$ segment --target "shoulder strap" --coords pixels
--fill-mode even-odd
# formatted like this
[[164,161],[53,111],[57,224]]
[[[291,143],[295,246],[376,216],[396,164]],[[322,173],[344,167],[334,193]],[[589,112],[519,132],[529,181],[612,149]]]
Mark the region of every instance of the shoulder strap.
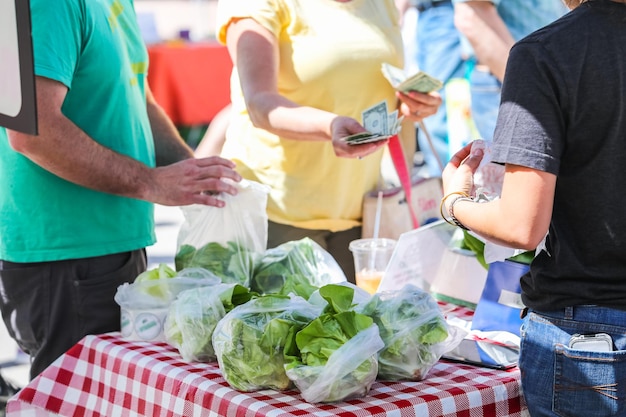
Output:
[[420,226],[412,204],[411,193],[411,179],[408,170],[401,143],[397,134],[394,134],[389,140],[388,144],[390,155],[404,191],[408,208],[412,219],[413,228],[417,228]]

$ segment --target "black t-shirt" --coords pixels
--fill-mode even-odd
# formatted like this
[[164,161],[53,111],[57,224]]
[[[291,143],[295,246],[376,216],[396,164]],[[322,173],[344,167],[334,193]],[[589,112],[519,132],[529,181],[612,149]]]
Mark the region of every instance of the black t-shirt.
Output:
[[594,304],[626,309],[626,6],[606,0],[596,0],[585,3],[552,24],[519,41],[511,50],[502,91],[502,100],[494,138],[493,161],[530,167],[557,175],[553,214],[546,243],[547,251],[541,251],[532,263],[530,272],[522,278],[522,299],[528,307],[546,311],[574,305]]

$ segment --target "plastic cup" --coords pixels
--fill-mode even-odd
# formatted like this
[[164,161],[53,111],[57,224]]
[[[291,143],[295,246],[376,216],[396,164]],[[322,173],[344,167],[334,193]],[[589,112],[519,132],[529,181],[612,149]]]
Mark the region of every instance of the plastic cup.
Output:
[[350,242],[349,249],[353,254],[355,265],[355,277],[356,285],[373,295],[378,288],[393,252],[396,244],[396,240],[384,238],[367,238],[365,239],[360,239]]

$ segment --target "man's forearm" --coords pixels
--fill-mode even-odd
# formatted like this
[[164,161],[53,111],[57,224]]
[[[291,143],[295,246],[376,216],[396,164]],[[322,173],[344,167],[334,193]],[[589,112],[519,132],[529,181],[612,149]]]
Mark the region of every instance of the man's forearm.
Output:
[[147,106],[148,114],[154,139],[156,162],[157,166],[162,166],[169,165],[176,162],[193,157],[193,150],[185,142],[180,135],[177,129],[161,107],[154,102],[149,102]]
[[13,131],[8,131],[11,146],[16,150],[44,169],[70,182],[95,190],[138,199],[145,199],[152,185],[151,169],[143,163],[124,155],[115,152],[97,143],[68,119],[61,115],[57,118],[40,118],[40,133],[37,137]]
[[146,88],[147,111],[151,126],[152,133],[153,133],[157,166],[164,166],[186,159],[193,157],[193,151],[184,141],[180,135],[175,125],[156,101],[147,83]]

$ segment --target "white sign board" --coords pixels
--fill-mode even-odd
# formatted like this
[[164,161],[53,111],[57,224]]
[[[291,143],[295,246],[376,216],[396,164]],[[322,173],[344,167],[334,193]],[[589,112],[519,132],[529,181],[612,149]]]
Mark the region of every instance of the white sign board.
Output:
[[0,126],[33,134],[37,133],[34,80],[31,35],[30,10],[29,0],[0,0]]
[[402,234],[399,238],[392,256],[379,287],[377,291],[396,290],[401,289],[404,285],[409,283],[426,290],[436,277],[443,256],[447,249],[453,234],[458,229],[443,220],[439,220]]

